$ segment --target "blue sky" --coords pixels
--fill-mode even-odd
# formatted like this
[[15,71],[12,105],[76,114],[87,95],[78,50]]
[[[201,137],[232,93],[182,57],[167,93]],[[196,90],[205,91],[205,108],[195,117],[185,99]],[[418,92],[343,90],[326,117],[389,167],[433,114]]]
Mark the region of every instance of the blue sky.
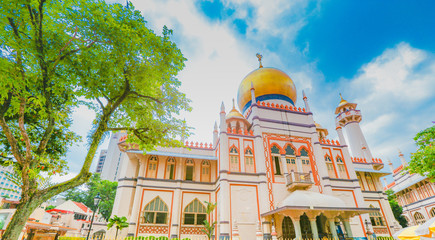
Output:
[[[395,166],[399,166],[398,151],[399,147],[408,159],[415,148],[412,138],[420,130],[431,125],[431,121],[435,121],[435,24],[435,1],[342,1],[276,0],[272,1],[250,0],[206,0],[202,1],[152,0],[134,0],[133,5],[142,12],[150,28],[159,34],[164,24],[174,31],[173,39],[187,58],[186,67],[178,77],[183,83],[181,89],[192,101],[193,111],[184,115],[189,125],[195,127],[193,141],[211,142],[214,121],[218,120],[220,104],[223,100],[228,111],[231,107],[231,99],[236,97],[238,85],[246,74],[258,67],[256,52],[262,53],[264,66],[275,67],[285,71],[294,80],[298,93],[297,106],[302,106],[301,91],[306,92],[316,121],[329,129],[329,138],[336,139],[334,110],[340,100],[338,94],[342,93],[346,100],[357,103],[363,115],[361,126],[373,155],[384,160],[391,159]],[[87,134],[93,114],[83,108],[76,111],[74,127],[83,135]],[[83,145],[71,150],[69,158],[78,160],[70,162],[71,172],[77,172],[83,158]],[[108,146],[106,141],[101,148]]]

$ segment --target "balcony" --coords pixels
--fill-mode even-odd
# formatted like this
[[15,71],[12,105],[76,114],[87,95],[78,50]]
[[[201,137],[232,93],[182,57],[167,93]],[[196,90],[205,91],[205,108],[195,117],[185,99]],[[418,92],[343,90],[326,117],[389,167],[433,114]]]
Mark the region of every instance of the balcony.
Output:
[[287,188],[289,191],[300,190],[305,190],[310,188],[313,184],[311,171],[308,173],[303,173],[291,171],[289,175],[286,176],[286,184]]

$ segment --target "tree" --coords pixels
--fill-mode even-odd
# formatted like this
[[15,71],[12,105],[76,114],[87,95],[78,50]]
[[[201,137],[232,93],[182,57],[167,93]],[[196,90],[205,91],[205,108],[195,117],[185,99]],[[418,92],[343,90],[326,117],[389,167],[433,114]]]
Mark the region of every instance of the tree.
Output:
[[[143,16],[130,4],[126,7],[119,4],[109,4],[100,0],[75,0],[71,1],[51,0],[4,0],[0,9],[0,128],[0,164],[12,165],[21,178],[21,200],[2,238],[8,240],[17,239],[29,216],[40,204],[58,194],[87,182],[91,175],[89,171],[98,146],[109,131],[127,131],[129,142],[144,150],[150,150],[155,146],[180,146],[179,137],[187,135],[188,130],[179,116],[180,111],[190,110],[189,101],[178,89],[181,83],[174,77],[184,66],[185,59],[178,48],[169,38],[172,31],[164,27],[162,36],[157,35],[147,28]],[[72,121],[71,114],[81,104],[95,110],[96,116],[93,122],[93,128],[87,137],[88,149],[81,169],[77,176],[68,181],[48,186],[39,184],[44,177],[67,172],[65,155],[70,146],[80,140],[79,136],[70,129]]]
[[99,205],[99,211],[106,220],[106,221],[110,218],[112,210],[118,184],[117,182],[113,182],[106,180],[101,180],[99,173],[94,173],[90,179],[85,185],[86,189],[83,190],[79,187],[66,191],[65,196],[67,200],[70,200],[83,203],[94,211],[96,211],[96,208],[94,204],[94,200],[95,196],[99,193],[101,198]]
[[[217,222],[215,221],[211,223],[206,219],[203,221],[204,229],[201,229],[207,236],[209,240],[213,238],[212,237],[214,233],[215,226]],[[217,205],[217,203],[213,203],[205,201],[205,202],[207,205],[206,210],[207,218],[209,218],[211,213],[212,212],[213,212]]]
[[435,181],[435,125],[434,125],[416,134],[414,139],[418,148],[416,152],[411,155],[411,160],[408,164],[407,169],[412,173],[417,173],[421,175],[427,176],[430,180]]
[[113,217],[109,219],[109,222],[107,226],[107,229],[109,229],[113,226],[115,225],[116,229],[116,231],[115,240],[116,240],[118,235],[118,231],[123,229],[124,228],[128,227],[129,225],[125,216],[121,217],[119,217],[116,215],[113,216]]
[[402,207],[399,205],[394,194],[393,190],[390,189],[386,191],[386,195],[387,194],[390,206],[393,212],[393,214],[395,218],[403,228],[407,227],[408,225],[408,223],[405,217],[402,215],[403,211]]

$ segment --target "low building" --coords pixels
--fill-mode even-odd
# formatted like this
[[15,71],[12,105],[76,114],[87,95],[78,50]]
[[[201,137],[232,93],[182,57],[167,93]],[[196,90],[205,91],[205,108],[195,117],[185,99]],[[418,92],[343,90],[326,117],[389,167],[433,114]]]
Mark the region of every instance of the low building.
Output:
[[403,213],[410,226],[422,224],[429,219],[435,217],[435,183],[429,181],[426,176],[422,176],[418,174],[412,174],[404,168],[408,165],[403,154],[399,151],[399,157],[401,161],[401,165],[395,169],[390,161],[389,165],[393,175],[394,181],[388,184],[385,188],[385,190],[391,189],[396,197],[399,204],[403,209]]
[[[51,214],[51,224],[59,226],[63,226],[75,229],[74,231],[69,231],[66,235],[73,236],[82,237],[86,237],[88,233],[92,219],[93,211],[83,203],[77,202],[70,200],[68,200],[63,203],[59,205],[52,209],[45,211]],[[106,224],[104,219],[100,213],[96,213],[94,217],[94,223],[92,227],[91,234],[94,232],[106,229]]]
[[[65,235],[69,231],[75,231],[76,229],[68,227],[63,226],[59,226],[55,224],[51,224],[51,215],[45,212],[45,205],[43,204],[34,211],[30,216],[18,239],[39,239],[54,240],[57,236],[61,236]],[[12,217],[16,210],[19,201],[14,201],[2,198],[0,204],[0,236],[2,236]]]

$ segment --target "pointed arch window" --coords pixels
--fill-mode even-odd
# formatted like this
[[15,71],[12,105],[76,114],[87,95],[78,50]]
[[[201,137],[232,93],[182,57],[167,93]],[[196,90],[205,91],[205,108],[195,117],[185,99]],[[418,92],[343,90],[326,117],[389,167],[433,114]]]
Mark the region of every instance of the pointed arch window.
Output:
[[414,218],[417,225],[420,225],[426,222],[425,218],[424,217],[420,212],[416,212],[414,215]]
[[202,225],[206,219],[207,215],[206,214],[206,209],[204,205],[197,199],[194,199],[190,204],[185,207],[184,212],[184,222],[183,220],[184,225]]
[[194,163],[193,159],[188,159],[186,160],[185,171],[185,180],[189,181],[193,181],[194,171]]
[[366,173],[365,176],[369,190],[370,191],[376,191],[376,189],[372,175],[368,173]]
[[167,223],[168,211],[168,206],[163,202],[159,196],[153,200],[145,206],[142,217],[142,223],[157,224],[165,224]]
[[286,156],[286,163],[289,174],[291,171],[298,172],[298,168],[296,160],[296,156],[295,152],[296,152],[294,148],[289,145],[288,144],[285,150]]
[[435,217],[435,207],[433,207],[430,211],[430,216],[431,218]]
[[201,181],[204,182],[209,182],[210,180],[210,162],[206,160],[204,160],[201,165]]
[[[370,212],[369,214],[372,225],[373,226],[386,226],[386,223],[384,218],[380,212],[381,211],[373,211],[375,212]],[[372,205],[368,206],[371,208],[376,208]]]
[[308,151],[305,147],[300,150],[300,155],[302,166],[302,171],[305,173],[307,173],[311,171],[311,167],[309,155]]
[[335,173],[334,168],[331,157],[328,155],[325,156],[325,161],[327,168],[328,172],[328,176],[331,178],[336,178],[336,177]]
[[342,158],[339,156],[336,157],[336,162],[340,178],[347,178],[346,170],[345,165]]
[[248,149],[247,147],[244,154],[245,160],[245,171],[249,173],[254,173],[255,171],[254,160],[253,156],[253,152],[249,146]]
[[239,154],[238,149],[234,146],[233,145],[230,149],[229,154],[230,152],[230,171],[233,172],[238,172],[239,170]]
[[271,148],[271,152],[273,164],[274,174],[276,175],[280,175],[282,174],[281,167],[280,154],[280,150],[277,146],[273,145]]
[[175,179],[175,159],[174,157],[170,157],[167,159],[166,174],[166,178],[169,179]]
[[158,160],[157,156],[153,156],[155,155],[151,156],[150,157],[148,161],[147,174],[145,175],[149,178],[156,178],[157,174],[157,170]]

